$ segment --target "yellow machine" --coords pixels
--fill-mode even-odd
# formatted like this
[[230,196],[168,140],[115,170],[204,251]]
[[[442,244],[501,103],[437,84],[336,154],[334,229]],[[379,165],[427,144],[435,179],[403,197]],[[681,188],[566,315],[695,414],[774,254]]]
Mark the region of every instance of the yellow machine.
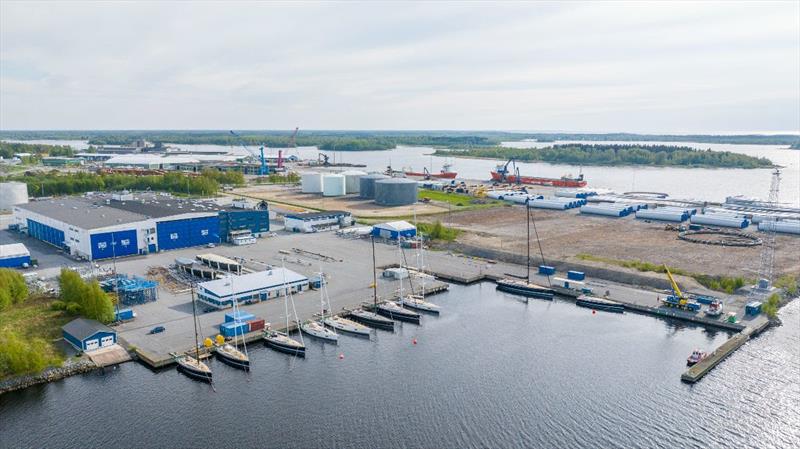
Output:
[[668,277],[670,281],[674,295],[678,298],[678,305],[685,306],[688,300],[683,294],[674,278],[666,265],[664,265],[665,270]]

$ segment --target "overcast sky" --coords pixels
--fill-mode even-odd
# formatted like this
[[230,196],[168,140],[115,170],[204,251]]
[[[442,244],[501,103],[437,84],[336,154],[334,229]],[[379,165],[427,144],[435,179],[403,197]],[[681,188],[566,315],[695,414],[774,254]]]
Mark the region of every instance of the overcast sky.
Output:
[[0,129],[290,129],[470,129],[664,132],[800,131],[800,2],[628,3],[357,3],[177,2],[36,3],[2,1],[0,5]]

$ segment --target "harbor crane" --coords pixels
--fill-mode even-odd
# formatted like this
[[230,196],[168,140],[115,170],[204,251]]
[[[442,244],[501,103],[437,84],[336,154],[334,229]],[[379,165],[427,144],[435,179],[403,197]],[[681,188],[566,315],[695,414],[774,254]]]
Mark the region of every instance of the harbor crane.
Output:
[[267,175],[269,171],[267,167],[264,155],[264,146],[262,145],[259,150],[260,151],[260,155],[251,150],[245,145],[245,141],[242,137],[232,130],[230,130],[230,134],[237,138],[242,148],[250,154],[253,159],[257,161],[260,161],[260,165],[258,174],[261,176]]
[[[748,301],[761,300],[770,292],[773,279],[774,253],[775,243],[775,226],[776,218],[772,216],[764,218],[765,225],[764,229],[765,235],[762,239],[762,250],[759,263],[759,278],[756,285],[751,289],[748,295]],[[780,169],[775,169],[772,176],[768,201],[769,206],[774,207],[778,206],[779,192],[781,177],[781,173]]]
[[299,130],[299,127],[296,127],[291,135],[289,145],[290,148],[296,148],[296,137]]
[[521,184],[521,178],[520,174],[519,169],[516,165],[515,159],[511,158],[504,164],[502,168],[498,167],[498,172],[501,176],[500,182],[504,183],[508,181],[509,165],[513,165],[513,174],[515,177],[515,181],[517,184]]

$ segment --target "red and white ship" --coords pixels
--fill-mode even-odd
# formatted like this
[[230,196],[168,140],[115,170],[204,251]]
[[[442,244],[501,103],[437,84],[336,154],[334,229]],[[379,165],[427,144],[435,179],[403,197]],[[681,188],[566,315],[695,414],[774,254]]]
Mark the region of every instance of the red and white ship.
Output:
[[407,176],[416,177],[422,177],[426,179],[434,178],[443,179],[455,179],[458,173],[450,171],[451,165],[445,163],[439,173],[430,173],[427,168],[423,168],[424,172],[421,173],[419,172],[410,171],[410,169],[406,169],[403,173]]
[[516,168],[513,174],[509,174],[508,165],[514,160],[511,160],[505,164],[498,165],[495,171],[491,171],[491,177],[494,182],[509,183],[563,187],[584,187],[588,184],[582,173],[575,177],[568,175],[563,176],[560,178],[552,178],[525,176],[521,176]]

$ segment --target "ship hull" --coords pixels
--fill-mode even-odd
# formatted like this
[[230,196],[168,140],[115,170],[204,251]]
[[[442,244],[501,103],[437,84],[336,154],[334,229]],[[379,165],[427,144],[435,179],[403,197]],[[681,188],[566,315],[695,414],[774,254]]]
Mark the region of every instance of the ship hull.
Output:
[[540,185],[560,187],[585,187],[588,181],[568,178],[548,178],[536,177],[520,176],[519,181],[515,175],[507,175],[505,181],[500,173],[491,171],[492,180],[496,182],[518,183],[533,185]]
[[405,176],[420,177],[430,178],[445,179],[455,179],[458,174],[455,172],[449,172],[433,173],[427,174],[429,173],[409,172],[404,172]]

